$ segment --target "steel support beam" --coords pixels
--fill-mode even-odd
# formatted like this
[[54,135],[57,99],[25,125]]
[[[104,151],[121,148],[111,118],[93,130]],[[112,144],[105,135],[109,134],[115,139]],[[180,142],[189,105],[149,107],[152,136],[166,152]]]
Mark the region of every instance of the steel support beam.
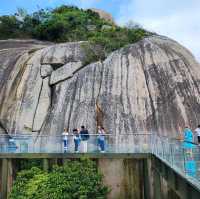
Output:
[[1,191],[2,199],[7,199],[7,194],[8,190],[7,192],[8,184],[8,159],[2,159],[2,169],[1,174],[2,172],[1,181]]

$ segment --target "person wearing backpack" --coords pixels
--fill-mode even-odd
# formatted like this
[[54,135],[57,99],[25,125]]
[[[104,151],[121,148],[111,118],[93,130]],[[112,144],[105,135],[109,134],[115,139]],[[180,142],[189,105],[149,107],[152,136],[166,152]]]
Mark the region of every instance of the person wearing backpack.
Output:
[[193,141],[194,139],[192,130],[187,126],[186,126],[183,132],[184,141],[183,144],[183,148],[187,151],[185,152],[189,152],[192,153],[192,149],[195,148],[194,141]]
[[84,127],[86,126],[81,126],[80,137],[81,135],[82,147],[83,153],[87,153],[88,147],[88,141],[90,136],[89,135],[88,130]]

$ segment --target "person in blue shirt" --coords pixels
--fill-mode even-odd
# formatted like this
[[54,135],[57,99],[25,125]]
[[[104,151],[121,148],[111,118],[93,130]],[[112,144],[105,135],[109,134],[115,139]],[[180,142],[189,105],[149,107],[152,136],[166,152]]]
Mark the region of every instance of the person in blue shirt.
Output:
[[192,150],[195,146],[193,140],[193,134],[192,130],[188,127],[185,127],[184,131],[183,132],[184,140],[183,144],[183,148],[187,150],[191,150],[189,151],[192,152]]
[[185,160],[185,170],[186,174],[187,174],[195,178],[197,177],[197,165],[195,160],[191,158],[192,159]]

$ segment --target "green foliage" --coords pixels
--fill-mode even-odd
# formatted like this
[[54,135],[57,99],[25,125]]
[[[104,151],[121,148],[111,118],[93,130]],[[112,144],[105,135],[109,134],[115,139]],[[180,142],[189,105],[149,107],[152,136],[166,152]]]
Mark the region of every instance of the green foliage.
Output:
[[0,39],[14,38],[19,36],[20,34],[19,25],[20,27],[20,22],[17,20],[15,16],[1,16],[0,19]]
[[107,30],[96,32],[89,38],[88,37],[89,42],[88,46],[84,46],[87,56],[86,64],[99,60],[104,60],[107,55],[115,50],[125,46],[126,45],[134,43],[141,40],[143,38],[150,35],[151,34],[145,31],[145,30],[141,28],[135,29],[124,28],[116,27],[118,28],[114,28]]
[[89,199],[93,198],[100,199],[105,199],[107,195],[108,191],[107,187],[103,186],[102,181],[102,176],[96,168],[95,163],[87,159],[79,161],[70,161],[62,167],[56,166],[53,168],[51,172],[47,173],[43,171],[38,168],[33,168],[29,170],[26,170],[19,172],[16,180],[13,187],[9,198],[12,199],[74,199]]
[[[32,169],[28,170],[24,170],[20,172],[19,172],[15,183],[12,189],[12,191],[10,197],[12,199],[25,199],[28,195],[30,193],[27,193],[28,187],[30,190],[30,183],[28,182],[32,181],[32,179],[38,176],[45,175],[45,173],[38,168],[34,167]],[[34,183],[33,186],[35,185]]]
[[101,52],[99,56],[97,56],[91,51],[91,47],[87,48],[86,51],[89,49],[90,53],[89,57],[86,63],[90,63],[90,61],[102,60],[111,52],[124,46],[128,44],[137,42],[143,38],[152,34],[139,26],[139,25],[132,22],[129,22],[126,27],[120,27],[111,23],[100,18],[99,15],[91,10],[83,10],[73,6],[61,6],[52,10],[46,10],[42,9],[32,14],[28,14],[24,9],[18,9],[18,13],[14,15],[8,16],[0,16],[0,39],[15,38],[32,38],[56,42],[89,41],[91,45],[95,46],[101,46]]

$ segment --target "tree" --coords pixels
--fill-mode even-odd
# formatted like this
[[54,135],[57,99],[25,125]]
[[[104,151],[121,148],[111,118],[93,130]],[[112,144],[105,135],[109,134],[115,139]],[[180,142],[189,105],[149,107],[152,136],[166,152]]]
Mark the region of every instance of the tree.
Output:
[[132,20],[131,20],[127,22],[125,26],[127,29],[142,29],[142,27],[139,23],[135,22]]
[[4,15],[6,16],[1,16],[0,19],[0,38],[3,39],[15,37],[18,37],[20,34],[20,30],[19,32],[20,26],[21,23],[17,20],[15,16],[10,16]]
[[128,44],[134,43],[152,34],[144,29],[138,24],[130,20],[125,27],[121,27],[113,24],[100,18],[99,15],[91,10],[85,10],[72,6],[68,6],[64,5],[53,9],[41,9],[29,15],[24,9],[18,9],[18,13],[16,15],[4,16],[0,17],[0,39],[15,38],[32,38],[42,40],[57,42],[67,42],[84,41],[88,41],[91,45],[86,48],[86,50],[89,54],[85,64],[88,64],[92,62],[105,59],[109,53],[122,47]]
[[9,198],[12,199],[74,199],[89,199],[93,198],[98,199],[105,199],[109,191],[108,188],[103,185],[102,180],[102,176],[96,168],[96,164],[92,161],[87,159],[84,159],[80,161],[70,161],[63,166],[55,166],[51,172],[47,173],[43,171],[38,168],[33,168],[29,170],[21,171],[18,175],[16,180],[14,184]]

